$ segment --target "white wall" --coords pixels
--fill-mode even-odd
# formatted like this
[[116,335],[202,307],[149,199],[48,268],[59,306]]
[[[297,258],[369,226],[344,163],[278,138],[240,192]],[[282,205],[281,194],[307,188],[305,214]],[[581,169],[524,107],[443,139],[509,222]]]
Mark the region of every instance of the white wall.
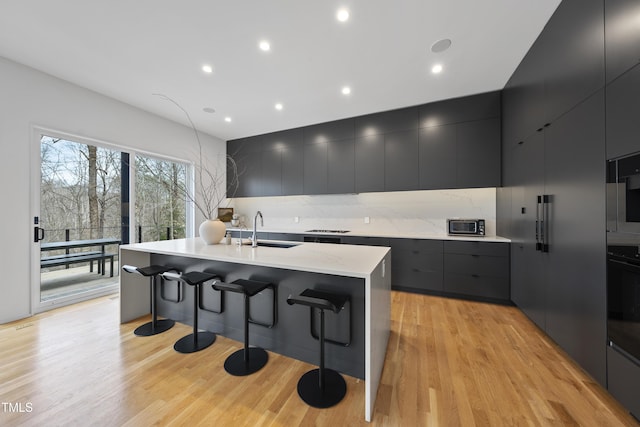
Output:
[[[414,191],[336,195],[298,196],[251,198],[238,198],[233,200],[234,212],[245,216],[245,222],[250,227],[256,211],[260,210],[264,217],[264,229],[296,230],[300,231],[312,229],[345,229],[360,233],[371,234],[410,234],[415,233],[439,235],[446,235],[446,218],[482,218],[486,220],[486,233],[490,236],[495,236],[496,204],[496,188],[482,188],[475,189]],[[369,217],[370,223],[364,224],[364,217]],[[294,222],[295,217],[299,217],[299,223]]]
[[[30,315],[30,251],[33,245],[32,239],[33,229],[30,205],[30,159],[31,129],[34,125],[122,146],[172,157],[196,161],[197,145],[192,130],[188,128],[109,98],[0,57],[0,145],[4,159],[0,168],[0,198],[2,205],[0,212],[0,223],[3,229],[0,263],[0,324]],[[208,158],[218,158],[217,154],[226,151],[224,141],[202,134],[202,142]],[[202,220],[198,215],[196,225]]]

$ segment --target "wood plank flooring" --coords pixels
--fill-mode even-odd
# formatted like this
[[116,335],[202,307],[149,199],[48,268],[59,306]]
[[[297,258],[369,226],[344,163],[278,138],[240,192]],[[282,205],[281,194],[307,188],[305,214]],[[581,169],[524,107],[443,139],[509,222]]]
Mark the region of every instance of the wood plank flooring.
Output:
[[[223,371],[224,358],[243,345],[220,336],[212,347],[191,355],[177,354],[172,347],[174,342],[191,331],[189,326],[179,324],[164,334],[147,338],[133,336],[133,329],[147,319],[118,325],[118,297],[104,297],[0,326],[0,426],[146,426],[150,425],[229,426],[349,426],[368,425],[364,420],[364,383],[347,376],[348,396],[335,407],[324,410],[307,407],[296,394],[297,380],[314,366],[271,353],[268,365],[251,377],[232,377]],[[636,426],[640,425],[604,390],[565,355],[516,308],[412,294],[392,292],[392,331],[372,426]]]

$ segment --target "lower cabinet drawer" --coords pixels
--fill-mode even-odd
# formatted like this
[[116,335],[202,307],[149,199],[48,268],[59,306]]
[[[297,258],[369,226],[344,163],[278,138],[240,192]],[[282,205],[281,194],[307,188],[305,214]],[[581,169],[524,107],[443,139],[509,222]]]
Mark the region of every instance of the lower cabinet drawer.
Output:
[[471,275],[475,274],[484,276],[509,277],[509,258],[505,257],[489,256],[484,256],[472,254],[444,254],[444,271],[463,274]]
[[508,300],[510,298],[509,277],[503,277],[487,276],[476,274],[471,275],[458,273],[445,272],[443,286],[445,292],[461,294],[464,295]]
[[406,269],[392,273],[392,288],[411,289],[429,291],[443,291],[443,271],[422,271],[417,268],[412,268],[410,269]]

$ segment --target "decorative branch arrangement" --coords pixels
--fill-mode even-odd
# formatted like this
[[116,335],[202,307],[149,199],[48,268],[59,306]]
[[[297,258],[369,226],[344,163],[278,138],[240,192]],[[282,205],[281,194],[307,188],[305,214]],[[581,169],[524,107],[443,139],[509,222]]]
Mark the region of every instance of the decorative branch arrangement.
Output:
[[[178,191],[184,195],[198,210],[203,215],[205,219],[217,219],[217,210],[225,199],[232,198],[235,194],[239,185],[237,164],[231,156],[226,155],[226,160],[227,170],[211,169],[209,164],[206,163],[206,159],[203,155],[203,149],[199,134],[188,112],[177,102],[171,98],[163,94],[153,94],[176,105],[185,115],[194,133],[198,146],[198,162],[194,165],[196,175],[195,192],[192,192],[188,185],[178,185]],[[224,189],[225,177],[230,180]],[[232,190],[232,194],[228,194],[228,189]]]

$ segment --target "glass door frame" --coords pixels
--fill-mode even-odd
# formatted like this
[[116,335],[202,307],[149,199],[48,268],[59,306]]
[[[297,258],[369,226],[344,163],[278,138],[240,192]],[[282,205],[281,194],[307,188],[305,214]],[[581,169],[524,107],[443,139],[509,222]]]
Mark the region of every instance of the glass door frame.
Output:
[[[135,242],[135,228],[131,224],[135,219],[135,155],[142,155],[187,164],[189,186],[193,189],[195,176],[193,162],[152,153],[137,151],[128,147],[91,138],[36,125],[30,125],[30,196],[31,202],[29,224],[30,228],[29,235],[31,240],[29,281],[31,306],[31,315],[46,311],[55,308],[110,294],[119,288],[119,283],[99,290],[85,292],[81,294],[64,297],[47,301],[41,301],[41,276],[40,259],[41,255],[40,242],[35,242],[34,229],[42,224],[35,224],[35,217],[40,218],[41,208],[41,136],[48,136],[126,153],[129,155],[129,207],[128,212],[130,221],[129,228],[129,242]],[[195,228],[195,211],[192,203],[187,203],[186,212],[186,235],[194,238]]]

